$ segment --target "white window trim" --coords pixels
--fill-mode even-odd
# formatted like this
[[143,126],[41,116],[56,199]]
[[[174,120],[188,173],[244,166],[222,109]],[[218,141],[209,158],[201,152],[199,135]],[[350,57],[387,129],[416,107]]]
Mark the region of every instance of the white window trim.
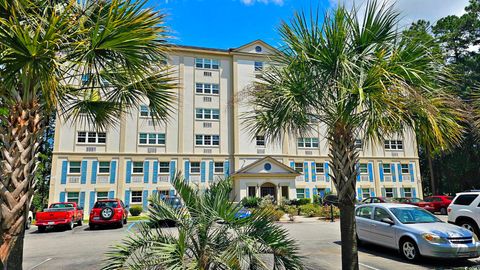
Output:
[[[220,109],[210,108],[196,108],[195,111],[195,119],[200,121],[219,122],[220,120]],[[210,116],[212,118],[207,119],[206,117],[205,119],[205,110],[209,110],[211,111]],[[201,110],[202,118],[198,118],[197,115],[197,110]],[[218,119],[213,118],[214,112],[214,111],[218,112]]]
[[[369,174],[368,167],[368,163],[360,163],[359,168],[360,174],[363,175],[367,175]],[[360,166],[362,166],[360,165],[364,164],[366,168],[366,172],[361,172]]]
[[[403,188],[404,197],[409,198],[413,198],[413,189],[410,187],[406,188]],[[411,195],[407,196],[407,192],[408,191],[406,191],[408,188],[409,192],[408,193]]]
[[[140,132],[142,133],[138,133],[138,137],[137,141],[138,145],[143,146],[165,146],[166,144],[166,133],[152,133]],[[151,134],[155,134],[155,138],[156,144],[150,144],[149,141],[149,135]],[[141,134],[145,134],[147,135],[146,139],[146,143],[142,143],[140,142],[140,138]],[[158,143],[158,141],[159,135],[163,135],[165,143],[161,144]]]
[[[139,110],[139,118],[144,118],[142,119],[150,118],[152,117],[152,113],[149,107],[148,106],[148,105],[140,105]],[[141,111],[142,113],[141,108],[143,106],[147,107],[147,114],[149,115],[145,116],[142,116],[141,113]]]
[[[169,175],[170,171],[170,162],[166,161],[159,161],[158,164],[158,174],[163,175]],[[162,172],[160,171],[160,167],[161,163],[167,163],[168,172]]]
[[[297,147],[300,149],[318,149],[320,145],[320,142],[318,138],[314,137],[302,137],[297,139]],[[309,140],[311,145],[310,147],[305,146],[306,144],[306,140]],[[301,138],[303,146],[299,146],[299,141]],[[319,144],[316,146],[313,145],[316,138],[316,142],[315,143]]]
[[[265,148],[266,146],[266,141],[265,136],[261,135],[256,135],[255,138],[255,144],[257,148]],[[263,141],[263,145],[259,145],[258,143],[259,141]],[[258,140],[258,137],[263,137],[263,140]]]
[[[222,162],[214,162],[214,172],[212,173],[217,174],[223,174],[225,170],[224,169],[224,163]],[[217,172],[216,169],[219,168],[223,169],[222,170],[221,172]],[[218,167],[216,165],[216,163],[220,163],[222,165]]]
[[[82,171],[82,161],[68,161],[67,164],[68,165],[67,168],[67,174],[70,175],[81,175]],[[70,167],[71,169],[70,163],[73,162],[79,162],[80,164],[79,169],[80,167],[80,172],[76,173],[75,171],[74,173],[70,172]]]
[[[404,142],[403,140],[393,140],[394,139],[390,140],[384,140],[384,146],[383,146],[385,151],[389,151],[398,152],[404,151],[405,147]],[[402,149],[398,149],[398,145],[400,145],[396,143],[397,141],[401,141]],[[393,149],[391,148],[392,142],[395,142],[396,148],[397,149]],[[388,141],[389,146],[390,144],[390,149],[388,149],[385,147],[387,143],[386,142]]]
[[[303,162],[294,162],[294,170],[303,174],[305,171],[305,167]],[[302,170],[301,171],[297,170],[297,168],[296,164],[301,164],[302,166],[301,165]],[[308,170],[308,167],[307,168]]]
[[[386,198],[394,198],[395,195],[394,188],[384,188],[385,190],[385,196]],[[387,191],[387,189],[391,189],[392,190],[391,192],[392,196],[390,197],[388,195],[388,193],[391,193]]]
[[[110,162],[106,161],[98,161],[97,171],[97,175],[109,175],[111,172],[110,164],[111,164]],[[108,171],[108,173],[102,172],[100,172],[100,162],[108,162],[109,173]]]
[[[198,147],[209,147],[216,148],[220,147],[221,140],[220,139],[220,135],[214,134],[195,134],[194,138],[195,142],[195,146]],[[205,136],[211,136],[211,144],[207,145],[206,143],[205,145]],[[213,144],[213,136],[218,136],[218,145]],[[197,144],[197,136],[202,136],[202,144]]]
[[144,162],[139,161],[137,161],[142,163],[142,171],[141,173],[137,172],[134,172],[135,165],[134,167],[134,165],[136,161],[132,161],[131,174],[134,175],[143,175],[144,173]]
[[[136,190],[132,190],[130,196],[130,205],[135,204],[143,204],[143,191]],[[140,201],[141,202],[133,202],[133,192],[141,192]],[[137,198],[140,196],[134,196]]]
[[296,188],[295,192],[296,191],[295,195],[296,194],[297,199],[302,199],[302,198],[299,198],[298,194],[302,194],[302,193],[300,193],[297,191],[303,189],[303,197],[304,198],[306,198],[306,194],[305,190],[307,189],[303,188]]
[[98,197],[98,193],[103,193],[103,192],[107,193],[107,196],[102,198],[102,200],[105,199],[109,199],[108,194],[109,196],[109,192],[107,191],[99,191],[95,192],[95,195],[96,201],[100,200],[99,195]]
[[[190,169],[189,167],[190,174],[197,175],[199,175],[201,172],[201,162],[199,162],[193,161],[195,162],[190,162]],[[193,167],[193,163],[198,163],[199,165],[198,167],[199,171],[197,172],[192,172]]]
[[[382,170],[384,175],[392,175],[392,171],[391,166],[392,163],[384,163],[382,165]],[[388,164],[388,168],[390,171],[389,173],[385,172],[385,165],[386,165]]]
[[[81,145],[106,145],[107,139],[107,132],[101,131],[102,132],[90,131],[77,131],[75,140],[76,144]],[[84,132],[86,133],[85,138],[85,142],[78,142],[78,136],[80,132]],[[89,133],[95,133],[95,142],[88,142],[89,137],[88,136]],[[99,137],[99,133],[105,133],[105,142],[100,143],[99,141],[98,143]]]
[[[196,84],[195,82],[195,94],[200,95],[204,95],[208,96],[211,95],[215,96],[219,96],[220,92],[220,84],[212,83],[201,83],[197,82]],[[210,93],[205,93],[205,84],[211,84]],[[202,86],[202,91],[201,93],[197,92],[197,84],[201,84]],[[217,87],[218,93],[213,93],[214,85],[218,86]]]
[[69,198],[68,194],[71,193],[77,193],[76,202],[78,205],[80,202],[80,192],[74,191],[67,191],[65,194],[65,202],[68,202]]
[[[195,69],[206,70],[220,70],[221,66],[221,61],[219,59],[207,58],[195,58],[194,63]],[[205,68],[205,60],[210,60],[210,68]],[[202,67],[197,67],[197,60],[202,60]],[[218,68],[213,68],[213,61],[219,62],[218,63]]]
[[[402,174],[406,174],[406,175],[410,174],[410,168],[409,164],[404,164],[400,163],[401,167],[400,173]],[[406,165],[406,168],[407,172],[403,172],[403,165]]]

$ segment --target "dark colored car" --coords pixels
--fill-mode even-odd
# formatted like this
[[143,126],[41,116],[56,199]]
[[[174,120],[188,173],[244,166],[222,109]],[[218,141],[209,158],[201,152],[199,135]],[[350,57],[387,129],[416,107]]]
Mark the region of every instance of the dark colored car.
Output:
[[115,225],[118,227],[123,227],[124,224],[127,224],[128,212],[127,208],[124,204],[120,199],[109,199],[105,200],[101,200],[96,202],[93,208],[90,213],[89,221],[89,225],[90,229],[94,229],[98,226],[105,225]]
[[[453,199],[453,197],[452,196],[442,195],[433,195],[435,196],[431,196],[424,198],[424,204],[422,205],[427,204],[429,205],[434,209],[430,212],[439,212],[443,215],[447,214],[448,205],[449,206]],[[419,206],[422,207],[424,206]]]
[[329,194],[330,195],[326,195],[323,199],[323,204],[324,206],[328,206],[333,205],[338,207],[339,201],[338,202],[338,197],[337,195]]
[[[180,198],[176,196],[168,196],[160,195],[160,199],[169,205],[174,209],[178,209],[183,207],[183,204]],[[155,221],[149,225],[152,227],[158,227],[156,226],[165,227],[172,227],[176,226],[176,222],[174,220],[168,219],[163,220]],[[155,205],[151,204],[150,203],[150,206],[154,211],[157,207]]]
[[381,197],[368,197],[370,198],[366,198],[361,201],[361,204],[380,203],[390,203],[395,202],[393,198]]

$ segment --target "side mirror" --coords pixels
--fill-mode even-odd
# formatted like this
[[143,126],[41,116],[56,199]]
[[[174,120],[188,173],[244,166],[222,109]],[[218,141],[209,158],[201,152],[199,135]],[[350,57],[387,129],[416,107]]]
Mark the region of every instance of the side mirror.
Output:
[[388,218],[383,218],[382,217],[381,222],[386,223],[392,225],[396,224],[395,223],[392,219]]

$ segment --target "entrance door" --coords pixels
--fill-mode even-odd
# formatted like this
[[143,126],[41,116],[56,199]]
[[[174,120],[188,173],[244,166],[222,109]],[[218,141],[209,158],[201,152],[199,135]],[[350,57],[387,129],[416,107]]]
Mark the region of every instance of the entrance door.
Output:
[[282,198],[289,199],[289,187],[287,186],[282,186],[281,188],[281,192],[282,194],[281,193]]
[[266,195],[270,195],[274,197],[275,197],[276,193],[275,195],[275,188],[273,187],[262,187],[261,190],[261,197],[268,196]]

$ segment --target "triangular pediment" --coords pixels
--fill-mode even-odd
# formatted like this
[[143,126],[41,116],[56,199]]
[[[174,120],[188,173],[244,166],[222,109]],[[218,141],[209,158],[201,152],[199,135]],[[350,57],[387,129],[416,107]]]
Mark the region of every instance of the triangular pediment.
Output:
[[277,49],[265,42],[261,40],[256,40],[251,42],[234,49],[232,49],[232,52],[246,53],[253,54],[257,54],[272,55],[277,53],[278,51]]
[[233,175],[255,175],[262,174],[289,175],[296,176],[300,175],[298,172],[284,164],[269,156],[267,156],[252,163],[244,167],[235,173]]

